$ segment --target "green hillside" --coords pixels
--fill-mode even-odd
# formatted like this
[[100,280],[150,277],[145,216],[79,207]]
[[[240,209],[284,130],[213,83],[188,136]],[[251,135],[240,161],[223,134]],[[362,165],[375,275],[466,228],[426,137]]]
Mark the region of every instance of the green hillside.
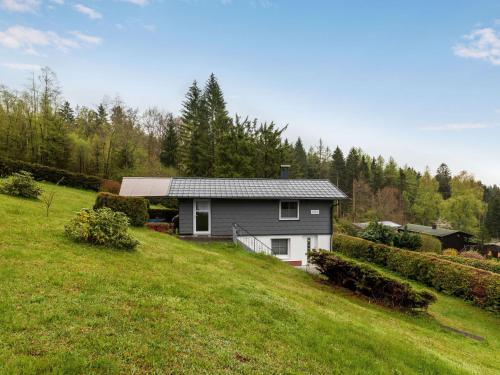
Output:
[[[58,186],[52,216],[45,218],[43,203],[0,195],[0,373],[214,373],[412,374],[496,374],[500,372],[500,320],[493,315],[456,299],[438,294],[438,302],[431,306],[429,314],[414,315],[398,312],[370,303],[343,290],[331,288],[309,275],[271,258],[250,254],[229,244],[194,244],[145,229],[131,229],[141,243],[136,252],[122,252],[72,243],[63,235],[63,227],[76,210],[93,205],[94,193]],[[485,341],[479,341],[448,330],[445,325],[483,337]]]

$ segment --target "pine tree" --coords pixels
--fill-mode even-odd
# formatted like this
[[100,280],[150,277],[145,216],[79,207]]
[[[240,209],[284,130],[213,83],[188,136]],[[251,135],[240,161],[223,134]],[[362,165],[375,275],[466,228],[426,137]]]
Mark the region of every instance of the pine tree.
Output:
[[58,114],[61,118],[67,125],[70,129],[73,125],[75,120],[74,112],[69,102],[65,101],[63,104],[63,106],[59,108]]
[[177,127],[174,120],[172,116],[168,116],[166,123],[166,130],[161,143],[160,160],[163,166],[172,167],[177,167],[178,151],[179,144],[178,137]]
[[353,184],[354,180],[358,179],[360,170],[359,168],[360,160],[360,154],[359,150],[355,148],[351,148],[351,149],[346,159],[346,167],[345,171],[346,181],[346,190],[351,196],[352,194]]
[[398,185],[399,175],[398,167],[395,161],[392,157],[390,157],[388,162],[385,166],[383,174],[384,184],[384,186],[388,186],[395,187]]
[[281,150],[282,146],[281,141],[281,136],[286,127],[280,129],[273,123],[268,124],[264,123],[259,126],[256,135],[256,166],[260,166],[257,172],[257,177],[270,178],[274,178],[279,177],[281,160]]
[[222,91],[214,74],[212,73],[207,81],[203,95],[207,113],[209,132],[210,154],[209,167],[208,176],[218,176],[221,172],[217,165],[223,160],[227,160],[232,156],[224,154],[228,152],[228,148],[222,144],[222,140],[225,134],[229,132],[231,123],[226,109],[226,105]]
[[182,171],[188,175],[195,176],[207,176],[209,172],[210,160],[210,148],[209,127],[205,100],[195,80],[187,92],[183,103],[182,116],[182,124],[180,134],[180,167]]
[[451,197],[451,173],[449,167],[444,163],[442,163],[438,168],[435,177],[439,184],[439,191],[445,200]]
[[291,175],[295,178],[304,178],[306,175],[308,166],[307,165],[307,155],[302,142],[300,136],[295,143],[293,152],[294,154],[293,162],[291,166]]
[[377,158],[372,158],[371,167],[371,186],[373,191],[376,192],[382,188],[384,183],[384,159],[380,156],[376,159]]
[[346,192],[345,175],[345,168],[346,168],[344,156],[342,150],[337,146],[333,153],[331,162],[330,175],[330,180],[339,187]]

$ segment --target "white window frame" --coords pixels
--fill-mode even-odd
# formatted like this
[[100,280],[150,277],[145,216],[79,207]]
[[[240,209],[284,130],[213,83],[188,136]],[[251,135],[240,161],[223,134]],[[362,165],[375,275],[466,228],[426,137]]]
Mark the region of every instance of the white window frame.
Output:
[[[196,235],[210,235],[211,233],[211,200],[209,199],[193,199],[193,234]],[[201,211],[204,212],[208,212],[208,231],[196,231],[196,214],[197,210],[196,209],[196,205],[197,201],[204,201],[208,202],[208,207],[207,211]]]
[[277,257],[278,258],[286,259],[290,258],[291,254],[291,238],[287,237],[274,237],[270,238],[270,246],[272,250],[272,241],[275,240],[286,240],[287,242],[287,253],[286,255],[282,254],[276,254],[276,256],[273,252],[273,256]]
[[[280,200],[279,203],[279,219],[280,221],[284,221],[295,220],[295,221],[300,219],[300,201],[298,200]],[[282,217],[282,202],[296,202],[297,204],[297,217],[291,218]]]

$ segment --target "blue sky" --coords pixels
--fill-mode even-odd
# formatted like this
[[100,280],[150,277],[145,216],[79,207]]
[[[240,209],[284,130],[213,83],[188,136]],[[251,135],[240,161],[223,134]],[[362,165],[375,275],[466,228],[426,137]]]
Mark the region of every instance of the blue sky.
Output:
[[421,170],[428,166],[434,171],[443,160],[456,173],[465,168],[486,183],[500,183],[500,1],[332,1],[229,0],[0,0],[0,82],[12,88],[23,88],[30,72],[40,66],[49,66],[57,73],[65,96],[71,103],[94,106],[105,96],[119,95],[128,104],[141,109],[155,105],[178,114],[184,94],[194,78],[203,83],[212,71],[216,74],[224,90],[230,112],[289,125],[286,135],[293,139],[300,135],[308,146],[322,139],[333,148],[338,144],[345,150],[356,144],[372,155],[394,156],[400,164],[407,163]]

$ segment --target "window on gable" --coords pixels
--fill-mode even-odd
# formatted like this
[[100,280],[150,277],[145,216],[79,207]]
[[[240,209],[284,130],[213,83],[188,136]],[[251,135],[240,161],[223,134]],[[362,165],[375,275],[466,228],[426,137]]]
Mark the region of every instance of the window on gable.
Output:
[[299,218],[299,202],[297,201],[280,201],[280,214],[279,216],[280,220],[298,220]]
[[271,248],[274,255],[288,255],[289,240],[287,239],[271,239]]

